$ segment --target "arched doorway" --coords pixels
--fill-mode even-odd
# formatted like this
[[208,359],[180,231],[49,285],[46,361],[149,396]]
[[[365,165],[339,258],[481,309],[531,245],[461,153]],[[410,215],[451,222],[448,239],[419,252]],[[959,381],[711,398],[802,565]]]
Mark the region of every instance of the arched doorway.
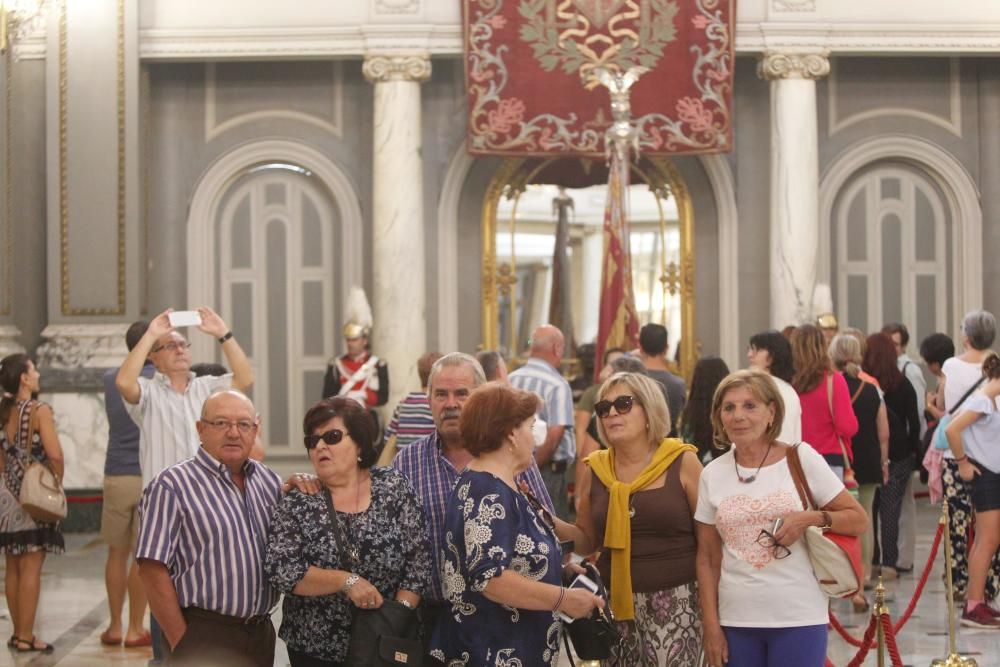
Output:
[[[351,285],[361,284],[361,215],[353,189],[340,170],[312,150],[289,142],[264,142],[232,152],[213,166],[200,181],[192,206],[188,232],[188,304],[215,306],[237,334],[252,363],[256,381],[250,393],[264,419],[263,436],[271,454],[300,454],[300,448],[292,445],[300,439],[299,421],[306,408],[320,397],[325,364],[335,352],[346,293]],[[217,346],[201,336],[194,336],[194,358],[199,361],[222,360]]]

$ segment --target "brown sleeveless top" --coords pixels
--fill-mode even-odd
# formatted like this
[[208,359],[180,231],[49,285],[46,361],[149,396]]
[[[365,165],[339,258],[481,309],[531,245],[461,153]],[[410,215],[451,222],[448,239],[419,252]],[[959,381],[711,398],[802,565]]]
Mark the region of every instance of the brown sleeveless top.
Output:
[[[631,571],[633,592],[649,593],[693,582],[696,578],[695,567],[696,546],[693,515],[680,480],[680,458],[667,469],[665,484],[661,488],[641,490],[630,495],[630,505],[635,509],[631,524]],[[592,471],[590,496],[591,510],[597,537],[602,547],[597,566],[606,584],[611,588],[611,555],[609,550],[603,548],[609,502],[609,491]]]

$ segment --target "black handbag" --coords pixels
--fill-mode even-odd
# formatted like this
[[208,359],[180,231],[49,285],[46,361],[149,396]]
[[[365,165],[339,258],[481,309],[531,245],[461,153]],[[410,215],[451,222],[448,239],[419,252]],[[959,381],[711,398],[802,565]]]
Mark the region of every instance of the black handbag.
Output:
[[[385,599],[378,609],[355,609],[347,655],[344,664],[353,667],[393,667],[403,665],[410,667],[421,667],[423,660],[423,646],[418,637],[419,623],[417,612],[395,599]],[[347,543],[329,491],[324,489],[333,529],[333,537],[339,553],[346,555],[353,569],[358,567],[357,556],[352,550],[341,547]]]
[[[577,619],[570,623],[564,623],[564,640],[567,650],[567,656],[571,664],[575,666],[572,657],[573,651],[580,660],[606,660],[610,658],[614,649],[618,647],[621,637],[615,626],[614,616],[610,608],[609,597],[603,581],[597,569],[592,563],[584,562],[583,566],[586,570],[586,576],[596,583],[598,588],[597,594],[605,600],[604,609],[595,608],[590,617]],[[574,651],[570,650],[570,640]]]

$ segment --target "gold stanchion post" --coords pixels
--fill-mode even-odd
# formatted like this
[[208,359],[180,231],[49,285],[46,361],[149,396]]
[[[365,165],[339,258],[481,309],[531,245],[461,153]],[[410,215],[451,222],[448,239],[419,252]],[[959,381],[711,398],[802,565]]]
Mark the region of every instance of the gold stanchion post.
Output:
[[949,653],[948,657],[941,659],[936,659],[931,662],[931,667],[978,667],[978,663],[972,657],[965,657],[958,654],[955,629],[955,617],[953,605],[954,601],[951,559],[951,544],[949,532],[949,514],[947,498],[942,500],[942,513],[939,522],[943,527],[942,540],[944,544],[946,609],[948,614],[948,625]]
[[872,611],[872,615],[876,623],[876,637],[877,663],[878,667],[885,667],[885,642],[884,629],[881,622],[882,616],[888,612],[885,606],[885,590],[882,577],[880,574],[875,591],[875,597]]

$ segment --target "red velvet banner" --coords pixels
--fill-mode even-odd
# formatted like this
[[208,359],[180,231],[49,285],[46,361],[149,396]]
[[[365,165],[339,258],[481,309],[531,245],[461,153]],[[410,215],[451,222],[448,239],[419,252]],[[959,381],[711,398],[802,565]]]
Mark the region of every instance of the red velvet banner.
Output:
[[726,152],[732,148],[731,107],[735,0],[463,0],[467,92],[469,113],[468,150],[474,154],[529,155],[567,154],[604,156],[604,133],[611,123],[608,92],[591,75],[597,66],[624,72],[633,67],[650,68],[631,89],[632,118],[640,133],[641,153],[656,155]]

